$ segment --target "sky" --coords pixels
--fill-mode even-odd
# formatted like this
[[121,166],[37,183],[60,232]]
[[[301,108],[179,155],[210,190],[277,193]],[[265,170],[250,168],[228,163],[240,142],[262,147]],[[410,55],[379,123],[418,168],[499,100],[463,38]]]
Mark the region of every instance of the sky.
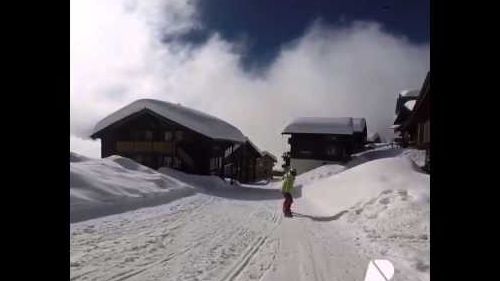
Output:
[[393,123],[395,102],[399,91],[420,88],[429,69],[429,1],[372,1],[230,0],[155,0],[145,1],[123,0],[71,0],[70,16],[70,145],[72,151],[92,157],[100,157],[100,143],[88,139],[95,124],[110,113],[140,98],[152,98],[178,103],[216,116],[236,126],[260,148],[279,156],[289,148],[281,130],[295,118],[303,116],[332,117],[366,117],[368,132],[377,132],[386,138],[392,137],[389,127]]

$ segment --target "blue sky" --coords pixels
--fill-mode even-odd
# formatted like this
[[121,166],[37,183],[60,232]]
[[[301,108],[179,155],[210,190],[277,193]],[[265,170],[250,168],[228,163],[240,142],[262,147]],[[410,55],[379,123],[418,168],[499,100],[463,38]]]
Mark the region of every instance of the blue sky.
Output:
[[[380,23],[386,32],[399,36],[405,36],[410,42],[424,43],[429,41],[429,1],[423,0],[409,0],[405,1],[389,0],[245,0],[205,0],[194,2],[196,6],[201,25],[175,37],[178,40],[196,45],[205,43],[213,32],[219,33],[223,39],[232,42],[244,43],[245,51],[242,55],[241,62],[244,67],[249,68],[267,66],[274,60],[279,52],[280,47],[302,36],[308,27],[315,21],[321,21],[324,25],[347,26],[355,21],[372,21]],[[175,39],[165,35],[164,41]]]

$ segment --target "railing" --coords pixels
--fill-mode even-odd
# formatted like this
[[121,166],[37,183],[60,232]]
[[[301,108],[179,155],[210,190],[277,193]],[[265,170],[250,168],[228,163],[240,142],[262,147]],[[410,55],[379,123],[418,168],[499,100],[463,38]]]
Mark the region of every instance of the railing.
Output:
[[116,144],[116,150],[119,152],[149,152],[168,153],[172,153],[172,144],[168,142],[163,142],[143,141],[118,141]]

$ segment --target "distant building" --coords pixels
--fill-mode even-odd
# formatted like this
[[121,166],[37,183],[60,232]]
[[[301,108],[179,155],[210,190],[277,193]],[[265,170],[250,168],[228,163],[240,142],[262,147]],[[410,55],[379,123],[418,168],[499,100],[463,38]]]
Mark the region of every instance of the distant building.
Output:
[[276,162],[277,162],[277,158],[274,155],[267,151],[263,151],[260,158],[257,159],[257,179],[262,180],[271,180],[273,177],[273,168]]
[[277,160],[275,156],[266,151],[262,151],[247,137],[245,143],[235,145],[232,153],[226,153],[225,158],[225,175],[235,179],[242,183],[250,183],[262,180],[268,180],[272,178],[272,171],[274,164]]
[[289,156],[290,162],[290,166],[296,169],[299,174],[325,164],[344,162],[350,159],[351,154],[361,149],[366,141],[366,121],[362,118],[343,117],[341,118],[326,118],[304,117],[295,120],[291,123],[283,130],[282,134],[291,136],[288,141],[291,147]]
[[353,132],[354,143],[353,152],[359,152],[363,150],[364,150],[364,145],[366,144],[367,140],[367,129],[366,122],[365,118],[353,118],[353,126],[354,134]]
[[238,144],[245,143],[247,139],[236,127],[218,118],[199,111],[176,104],[150,99],[140,99],[116,111],[97,123],[91,136],[92,139],[101,138],[101,158],[116,154],[133,159],[137,162],[154,169],[162,167],[168,167],[191,173],[199,174],[224,176],[225,153],[233,151]]
[[234,149],[232,153],[226,153],[225,158],[225,174],[230,177],[236,179],[242,183],[248,183],[257,181],[257,160],[262,156],[259,148],[250,141],[247,137],[244,143],[235,145]]

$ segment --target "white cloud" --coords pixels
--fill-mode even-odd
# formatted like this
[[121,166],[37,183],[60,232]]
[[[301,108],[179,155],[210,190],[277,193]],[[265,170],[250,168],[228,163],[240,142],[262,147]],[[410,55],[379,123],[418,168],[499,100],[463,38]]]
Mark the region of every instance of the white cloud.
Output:
[[[283,48],[278,58],[263,77],[256,77],[244,72],[238,65],[239,54],[234,52],[235,47],[215,34],[203,47],[192,49],[175,43],[159,44],[158,31],[175,34],[197,25],[196,12],[186,1],[155,1],[153,6],[147,5],[123,9],[123,1],[87,1],[73,1],[74,3],[86,2],[84,9],[72,9],[72,13],[77,15],[71,22],[71,71],[71,133],[86,138],[97,121],[106,115],[138,98],[150,97],[184,104],[202,110],[226,120],[237,126],[259,146],[279,156],[287,148],[286,141],[279,135],[286,123],[299,116],[366,116],[369,130],[378,131],[387,136],[392,122],[397,92],[407,88],[420,88],[429,66],[429,45],[416,46],[403,39],[386,33],[375,23],[356,23],[347,28],[328,27],[317,23],[301,38]],[[160,15],[154,7],[165,7]]]

